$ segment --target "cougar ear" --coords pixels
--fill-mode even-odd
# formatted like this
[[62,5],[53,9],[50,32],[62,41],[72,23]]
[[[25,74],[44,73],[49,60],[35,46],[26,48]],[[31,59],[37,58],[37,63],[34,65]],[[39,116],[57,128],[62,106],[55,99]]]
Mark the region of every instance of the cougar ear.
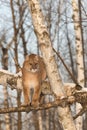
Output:
[[38,62],[39,59],[39,56],[37,55],[36,54],[35,58]]
[[29,55],[26,55],[25,60],[26,61],[30,60],[29,59]]

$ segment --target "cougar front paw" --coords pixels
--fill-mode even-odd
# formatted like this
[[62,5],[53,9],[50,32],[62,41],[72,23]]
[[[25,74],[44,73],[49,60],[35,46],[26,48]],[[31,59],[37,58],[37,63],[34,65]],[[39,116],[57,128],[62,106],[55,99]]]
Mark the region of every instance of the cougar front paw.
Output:
[[34,101],[31,102],[31,106],[36,107],[40,106],[39,105],[39,101],[34,100]]

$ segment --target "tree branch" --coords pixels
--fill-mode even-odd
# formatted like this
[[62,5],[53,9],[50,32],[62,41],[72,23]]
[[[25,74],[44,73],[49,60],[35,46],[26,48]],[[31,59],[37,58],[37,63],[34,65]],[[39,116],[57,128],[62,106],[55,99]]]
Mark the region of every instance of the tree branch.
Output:
[[[19,107],[16,107],[12,108],[14,107],[10,108],[1,108],[0,110],[0,114],[3,114],[13,112],[26,112],[35,111],[47,109],[54,107],[62,106],[63,108],[66,104],[66,103],[70,102],[70,99],[68,102],[68,99],[66,98],[62,98],[64,99],[56,99],[55,101],[48,103],[40,105],[39,107],[35,108],[31,106],[26,106],[22,105],[18,108]],[[73,101],[74,101],[74,100],[73,99]]]
[[[84,89],[82,92],[78,91],[76,92],[71,96],[65,97],[67,98],[63,98],[59,99],[61,98],[56,98],[55,101],[44,104],[40,104],[40,106],[36,108],[35,108],[31,106],[26,106],[22,105],[19,107],[2,108],[0,110],[0,114],[10,113],[13,112],[11,113],[16,112],[28,112],[26,113],[33,111],[37,111],[47,109],[54,107],[59,107],[57,106],[65,107],[66,105],[70,105],[75,102],[78,102],[82,104],[83,108],[80,112],[73,117],[73,119],[75,119],[79,116],[80,116],[85,112],[87,111],[87,90],[85,91]],[[84,104],[83,102],[84,99]]]
[[0,72],[0,84],[3,85],[9,85],[9,86],[11,89],[15,89],[22,90],[22,80],[21,76],[22,78],[22,73],[20,72],[16,74],[11,73],[5,70],[1,69]]

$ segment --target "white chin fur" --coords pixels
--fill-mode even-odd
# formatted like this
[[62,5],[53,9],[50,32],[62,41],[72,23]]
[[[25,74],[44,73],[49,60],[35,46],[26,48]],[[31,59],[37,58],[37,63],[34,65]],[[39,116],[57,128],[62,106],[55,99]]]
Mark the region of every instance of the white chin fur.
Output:
[[33,73],[38,71],[38,69],[32,69],[31,72],[33,72]]

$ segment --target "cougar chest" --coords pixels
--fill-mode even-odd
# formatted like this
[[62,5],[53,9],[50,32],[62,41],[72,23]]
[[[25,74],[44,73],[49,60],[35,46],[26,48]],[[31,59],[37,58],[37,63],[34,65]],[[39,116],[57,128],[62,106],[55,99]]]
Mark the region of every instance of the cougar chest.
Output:
[[28,77],[28,84],[30,88],[34,88],[36,86],[40,84],[40,77],[39,73],[35,72],[37,73],[29,73],[27,79]]

